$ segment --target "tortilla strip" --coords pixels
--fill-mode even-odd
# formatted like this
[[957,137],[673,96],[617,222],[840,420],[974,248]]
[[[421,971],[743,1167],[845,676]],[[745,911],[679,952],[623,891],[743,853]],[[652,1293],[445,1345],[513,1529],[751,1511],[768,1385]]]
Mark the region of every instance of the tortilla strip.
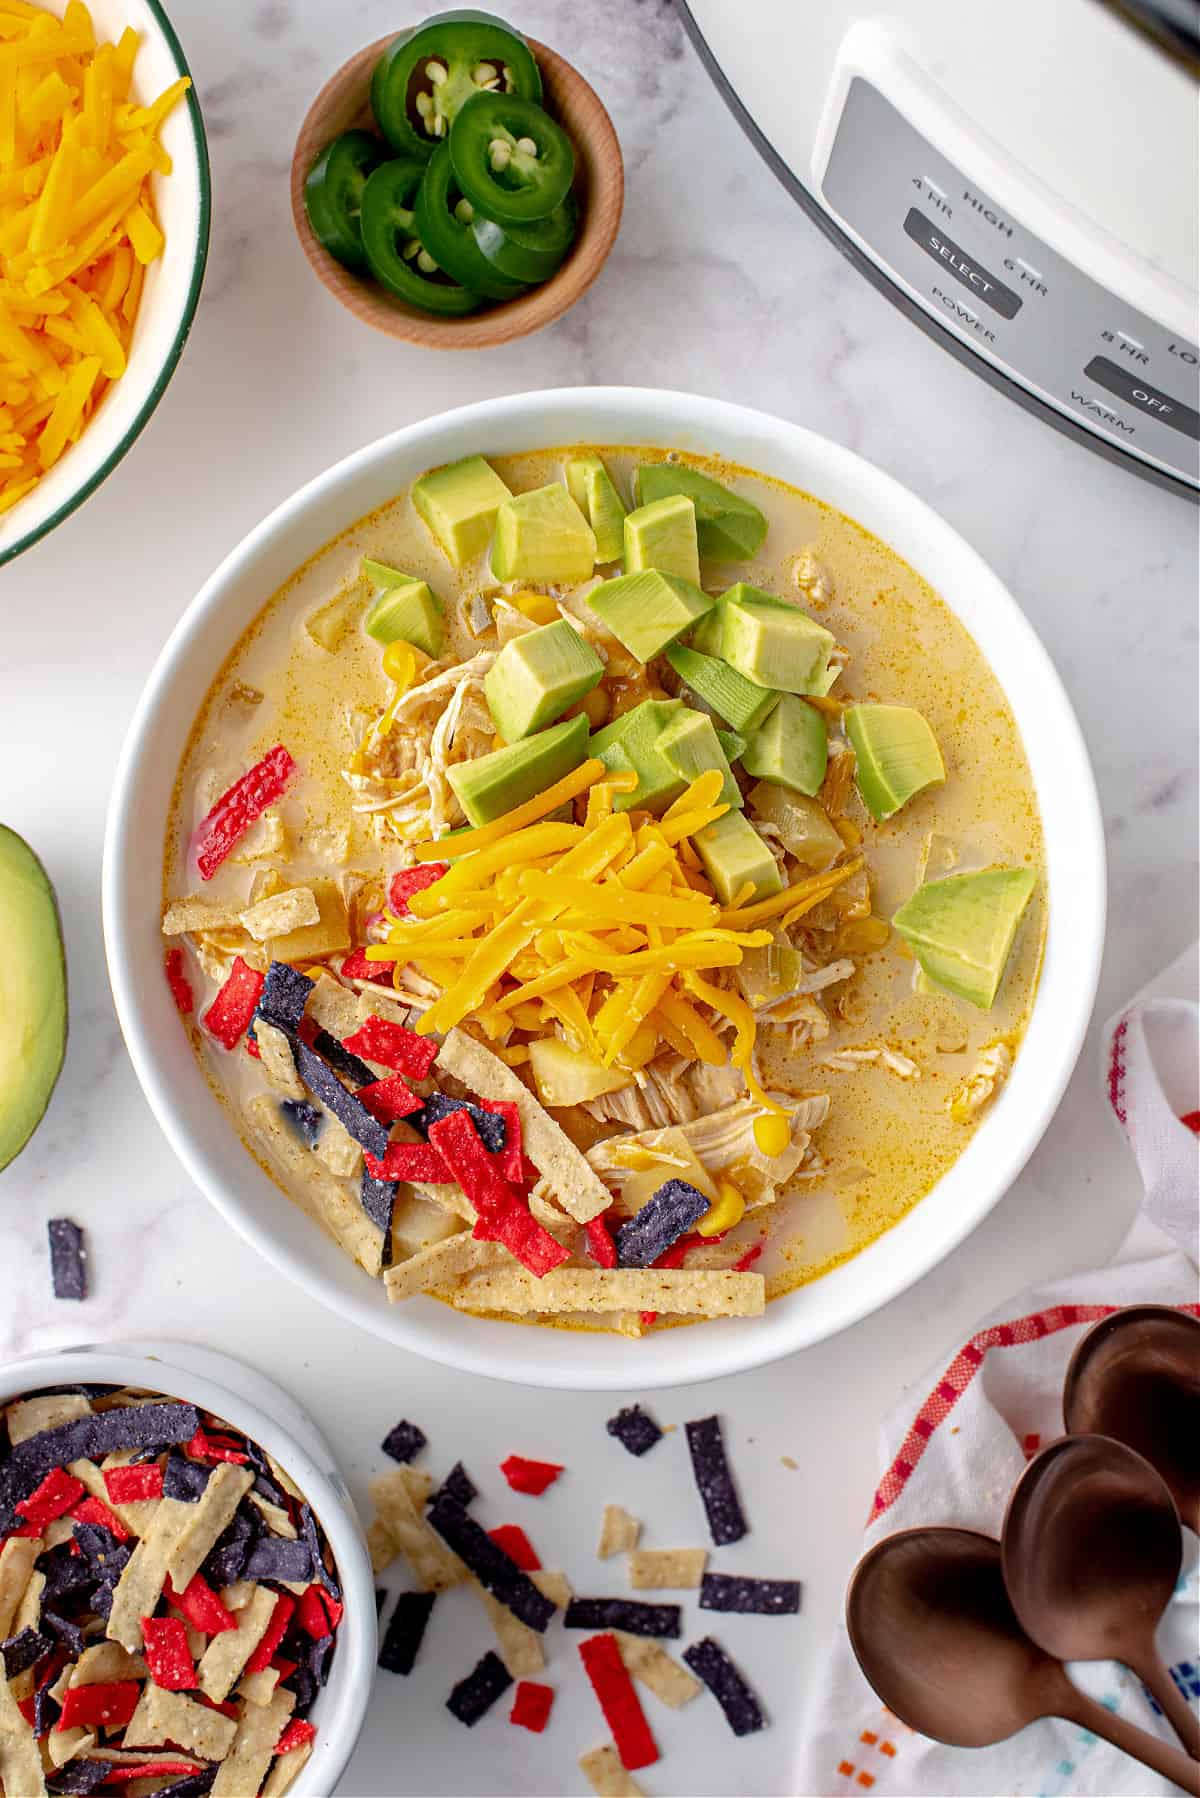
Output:
[[541,1172],[564,1210],[580,1225],[587,1222],[611,1206],[612,1196],[585,1158],[519,1078],[506,1064],[456,1026],[448,1033],[440,1049],[436,1065],[461,1080],[467,1088],[485,1099],[512,1101],[518,1106],[524,1151]]
[[242,1499],[254,1484],[255,1470],[223,1462],[212,1473],[203,1494],[198,1502],[183,1508],[191,1514],[188,1525],[179,1532],[174,1550],[169,1560],[167,1571],[175,1590],[182,1593],[199,1570],[202,1563],[233,1517]]
[[521,1314],[608,1311],[625,1308],[708,1317],[759,1316],[766,1308],[763,1276],[747,1272],[638,1269],[598,1270],[559,1268],[540,1278],[518,1269],[481,1273],[445,1295],[453,1305],[463,1310]]
[[663,1550],[636,1550],[629,1553],[627,1565],[631,1587],[635,1590],[667,1589],[671,1590],[698,1589],[703,1577],[709,1553],[705,1548],[679,1548]]
[[307,1091],[296,1070],[293,1052],[284,1031],[261,1016],[255,1019],[255,1034],[262,1069],[270,1085],[293,1099],[307,1100]]
[[89,1493],[97,1498],[114,1513],[125,1527],[139,1537],[145,1534],[151,1523],[158,1503],[157,1499],[118,1504],[110,1498],[102,1469],[128,1465],[138,1450],[130,1449],[111,1453],[99,1467],[93,1460],[82,1459],[69,1463],[67,1471],[82,1482]]
[[262,1791],[262,1798],[282,1798],[294,1782],[312,1754],[312,1745],[310,1741],[276,1758]]
[[640,1680],[663,1702],[672,1708],[682,1708],[701,1692],[701,1684],[654,1639],[637,1636],[618,1630],[613,1632],[624,1664],[632,1677]]
[[367,1528],[366,1537],[373,1572],[377,1575],[385,1571],[397,1558],[400,1552],[399,1547],[389,1528],[382,1518],[376,1517]]
[[168,1575],[176,1591],[182,1593],[229,1522],[255,1477],[253,1471],[225,1462],[213,1471],[201,1499],[193,1504],[169,1498],[160,1499],[150,1528],[137,1544],[117,1583],[105,1634],[135,1654],[142,1646],[141,1618],[153,1615]]
[[478,1269],[497,1268],[512,1259],[500,1244],[478,1241],[466,1230],[420,1251],[385,1271],[383,1276],[388,1298],[394,1302],[438,1288],[468,1272]]
[[573,1594],[569,1581],[561,1571],[538,1569],[529,1574],[530,1579],[537,1589],[559,1609],[565,1609],[570,1602]]
[[41,1537],[32,1538],[10,1537],[0,1551],[0,1641],[8,1639],[13,1632],[11,1626],[33,1572],[36,1560],[45,1546]]
[[422,1182],[411,1182],[413,1195],[435,1204],[460,1217],[472,1227],[478,1215],[475,1209],[458,1184]]
[[247,1108],[259,1139],[284,1170],[295,1178],[287,1188],[288,1196],[372,1277],[379,1277],[382,1265],[383,1234],[341,1184],[323,1171],[310,1152],[282,1121],[275,1100],[265,1092],[250,1098]]
[[42,1597],[46,1581],[45,1574],[35,1569],[28,1581],[14,1617],[11,1630],[13,1636],[20,1635],[25,1628],[36,1628],[40,1620]]
[[298,1540],[298,1532],[286,1511],[265,1498],[262,1494],[252,1491],[249,1495],[249,1502],[257,1509],[274,1535],[291,1540]]
[[73,1666],[68,1666],[68,1687],[144,1679],[148,1674],[147,1665],[140,1655],[131,1654],[116,1641],[101,1641],[88,1646]]
[[90,1414],[93,1407],[83,1394],[50,1394],[15,1402],[6,1408],[5,1413],[10,1445],[14,1447],[34,1435]]
[[229,1718],[180,1693],[169,1692],[148,1681],[123,1736],[125,1747],[160,1746],[169,1741],[205,1760],[216,1761],[228,1754],[237,1732],[237,1725]]
[[316,977],[312,992],[307,996],[306,1013],[318,1026],[340,1042],[347,1036],[354,1034],[361,1021],[359,995],[325,972]]
[[197,1670],[197,1684],[206,1697],[216,1703],[224,1702],[265,1633],[275,1610],[277,1595],[266,1586],[258,1586],[247,1607],[237,1613],[238,1622],[236,1630],[225,1630],[212,1637]]
[[607,1743],[580,1757],[578,1764],[598,1798],[644,1798],[643,1790],[623,1767],[615,1747],[611,1743]]
[[445,1545],[421,1515],[407,1478],[408,1468],[401,1467],[368,1481],[368,1488],[379,1517],[400,1553],[408,1560],[420,1590],[438,1592],[461,1583],[466,1576],[465,1566]]
[[597,1552],[598,1559],[607,1559],[616,1554],[627,1552],[636,1548],[641,1532],[641,1523],[620,1506],[611,1504],[605,1506]]
[[337,1117],[327,1113],[321,1130],[312,1152],[336,1179],[360,1180],[363,1168],[363,1153],[361,1148]]
[[47,1751],[51,1762],[56,1769],[68,1764],[71,1759],[90,1752],[95,1747],[97,1738],[94,1732],[83,1728],[76,1728],[65,1731],[53,1728],[46,1739]]
[[237,1687],[236,1696],[242,1698],[249,1705],[264,1706],[269,1703],[280,1680],[279,1668],[268,1666],[254,1673],[245,1675]]
[[482,1602],[496,1637],[500,1658],[514,1680],[537,1674],[544,1668],[545,1662],[541,1639],[538,1633],[527,1626],[472,1578],[471,1582]]
[[278,893],[262,898],[240,913],[239,923],[257,942],[265,942],[272,938],[320,922],[320,913],[317,901],[308,887],[286,888]]
[[246,1707],[237,1728],[232,1748],[221,1765],[210,1791],[213,1798],[242,1798],[258,1792],[267,1773],[277,1743],[287,1724],[295,1703],[295,1694],[286,1688],[277,1691],[267,1705],[262,1707]]
[[170,936],[237,928],[242,908],[241,903],[213,901],[197,896],[192,896],[169,904],[162,920],[162,934]]
[[40,1751],[32,1728],[22,1715],[7,1679],[0,1677],[0,1787],[13,1798],[45,1798],[46,1786]]

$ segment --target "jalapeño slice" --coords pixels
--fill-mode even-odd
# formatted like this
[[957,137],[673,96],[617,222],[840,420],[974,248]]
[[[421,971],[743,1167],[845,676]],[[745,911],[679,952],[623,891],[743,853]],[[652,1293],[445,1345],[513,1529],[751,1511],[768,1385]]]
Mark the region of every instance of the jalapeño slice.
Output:
[[502,277],[534,283],[548,280],[564,260],[574,240],[577,222],[577,209],[573,195],[569,193],[561,205],[547,217],[524,224],[503,226],[477,212],[471,222],[471,230],[479,250],[490,266]]
[[414,207],[416,233],[425,249],[448,275],[471,290],[493,300],[504,301],[524,292],[525,282],[507,277],[490,263],[479,247],[472,232],[473,209],[470,202],[461,196],[454,177],[448,144],[442,143],[427,164]]
[[361,215],[362,240],[370,272],[391,294],[424,311],[451,316],[469,313],[479,305],[479,295],[446,278],[420,240],[415,228],[414,207],[426,165],[416,158],[401,158],[381,164],[369,177],[362,192]]
[[382,133],[397,152],[427,157],[446,134],[463,103],[478,92],[509,92],[537,103],[543,87],[538,66],[525,40],[497,17],[479,10],[448,11],[398,35],[377,63],[371,81],[371,105]]
[[450,131],[450,152],[455,175],[462,192],[477,211],[503,225],[519,225],[549,216],[566,199],[574,175],[574,151],[569,139],[538,105],[515,95],[480,92],[461,105]]
[[305,182],[305,207],[312,230],[323,247],[343,265],[357,272],[366,271],[367,263],[363,247],[359,213],[365,181],[386,153],[381,140],[362,130],[348,130],[328,144],[313,163]]

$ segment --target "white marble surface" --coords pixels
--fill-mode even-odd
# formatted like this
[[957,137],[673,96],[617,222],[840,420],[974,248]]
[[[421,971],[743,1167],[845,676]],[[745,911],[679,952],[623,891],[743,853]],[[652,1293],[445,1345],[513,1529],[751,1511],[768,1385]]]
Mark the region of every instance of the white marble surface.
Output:
[[[407,15],[387,0],[176,0],[172,10],[205,104],[214,166],[215,222],[206,289],[185,359],[145,436],[106,486],[44,544],[1,574],[0,817],[34,841],[59,889],[71,965],[72,1037],[65,1072],[36,1144],[0,1178],[0,1356],[73,1340],[160,1333],[209,1340],[260,1364],[310,1405],[361,1493],[383,1429],[403,1412],[424,1420],[441,1453],[485,1470],[513,1447],[571,1460],[578,1491],[635,1502],[651,1473],[612,1450],[600,1427],[612,1404],[469,1383],[374,1343],[320,1311],[242,1249],[176,1166],[136,1087],[113,1016],[102,957],[97,893],[103,820],[113,763],[131,706],[169,627],[219,558],[275,503],[329,462],[388,429],[468,399],[540,386],[619,381],[698,389],[778,410],[881,463],[943,512],[1001,572],[1049,646],[1078,708],[1099,777],[1110,852],[1111,923],[1098,1008],[1102,1016],[1176,953],[1195,931],[1195,512],[1050,432],[938,351],[844,264],[768,175],[708,84],[666,0],[521,0],[517,22],[576,59],[610,106],[626,151],[626,223],[606,274],[570,317],[535,339],[482,355],[437,357],[378,338],[339,309],[311,278],[292,235],[286,190],[291,141],[311,94],[345,56]],[[843,1588],[872,1486],[875,1421],[897,1392],[990,1307],[1038,1277],[1105,1261],[1124,1231],[1136,1194],[1133,1172],[1103,1114],[1089,1045],[1064,1105],[1022,1179],[970,1241],[882,1315],[772,1370],[659,1400],[663,1422],[718,1408],[729,1418],[758,1530],[730,1560],[744,1571],[796,1570],[807,1582],[802,1618],[771,1625],[774,1654],[744,1630],[739,1637],[777,1726],[728,1757],[715,1708],[662,1729],[664,1744],[699,1735],[644,1778],[651,1791],[787,1790],[797,1706]],[[575,1754],[601,1735],[576,1670],[551,1670],[572,1696],[543,1746],[504,1726],[466,1738],[438,1709],[448,1660],[433,1682],[387,1683],[342,1794],[576,1790]],[[48,1298],[44,1220],[65,1212],[88,1226],[95,1296],[81,1309]],[[572,1558],[589,1564],[592,1503]],[[668,1542],[666,1486],[654,1507]],[[567,1548],[562,1508],[550,1546]]]

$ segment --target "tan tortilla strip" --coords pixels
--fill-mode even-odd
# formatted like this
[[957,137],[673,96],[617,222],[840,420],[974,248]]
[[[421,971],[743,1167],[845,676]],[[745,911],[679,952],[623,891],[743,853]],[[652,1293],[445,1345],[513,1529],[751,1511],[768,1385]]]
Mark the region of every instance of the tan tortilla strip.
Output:
[[56,1769],[65,1766],[72,1759],[89,1752],[95,1746],[97,1738],[94,1732],[81,1728],[64,1731],[52,1729],[46,1740],[47,1751],[52,1764]]
[[197,1669],[197,1683],[203,1694],[215,1703],[223,1703],[265,1633],[274,1612],[278,1595],[265,1586],[259,1586],[247,1606],[237,1614],[237,1629],[223,1631],[212,1638]]
[[144,1535],[150,1526],[159,1501],[156,1499],[117,1504],[110,1498],[103,1470],[128,1465],[136,1451],[132,1449],[113,1453],[99,1466],[92,1460],[82,1459],[69,1463],[67,1471],[80,1480],[89,1493],[106,1505],[131,1532],[140,1537]]
[[414,1506],[421,1510],[432,1492],[434,1483],[430,1474],[409,1464],[404,1464],[394,1470],[396,1476],[404,1486]]
[[402,1467],[369,1480],[369,1492],[378,1514],[400,1553],[407,1559],[421,1591],[442,1591],[461,1583],[466,1576],[464,1564],[445,1545],[421,1515],[406,1477],[408,1469]]
[[233,1517],[241,1500],[251,1488],[255,1477],[253,1469],[222,1462],[211,1474],[203,1494],[197,1503],[182,1507],[192,1515],[184,1528],[179,1531],[167,1571],[175,1590],[182,1593],[200,1568],[201,1564]]
[[280,1680],[279,1669],[269,1666],[254,1673],[245,1675],[237,1686],[236,1695],[250,1705],[264,1706],[269,1703]]
[[283,1798],[312,1755],[312,1743],[308,1742],[276,1758],[262,1790],[262,1798]]
[[272,938],[317,923],[320,917],[319,908],[310,888],[296,887],[265,897],[241,912],[239,922],[257,942],[265,942]]
[[44,1546],[44,1539],[11,1537],[0,1551],[0,1641],[8,1639],[12,1632],[11,1626],[34,1570],[34,1565]]
[[17,1701],[7,1679],[0,1677],[0,1785],[10,1798],[44,1798],[46,1787],[40,1751],[33,1730],[19,1710]]
[[283,1031],[263,1017],[258,1017],[255,1022],[255,1037],[259,1050],[260,1065],[269,1083],[277,1090],[294,1099],[305,1099],[308,1093],[296,1070],[293,1051]]
[[632,1635],[618,1630],[614,1632],[622,1659],[631,1677],[638,1679],[662,1701],[672,1708],[681,1708],[697,1696],[701,1689],[700,1683],[655,1640]]
[[306,1013],[318,1026],[340,1041],[356,1031],[361,1021],[359,998],[358,993],[342,984],[328,973],[322,973],[317,978],[306,1003]]
[[295,1694],[286,1689],[277,1690],[266,1706],[245,1708],[237,1729],[232,1749],[222,1764],[211,1789],[213,1798],[241,1798],[258,1793],[269,1768],[275,1746],[288,1722],[295,1703]]
[[476,1241],[468,1231],[462,1231],[413,1255],[385,1271],[383,1276],[388,1298],[393,1302],[414,1297],[422,1293],[442,1288],[469,1272],[499,1267],[512,1259],[500,1244]]
[[249,1501],[258,1511],[275,1535],[291,1540],[298,1540],[298,1533],[287,1512],[258,1493],[253,1491],[249,1495]]
[[513,1679],[528,1677],[541,1671],[545,1664],[541,1636],[514,1616],[512,1612],[472,1578],[471,1583],[475,1588],[487,1614],[495,1635],[500,1658]]
[[160,1746],[169,1741],[205,1760],[220,1760],[230,1752],[238,1727],[233,1720],[180,1693],[169,1692],[148,1681],[123,1737],[126,1748]]
[[83,1394],[53,1394],[17,1401],[6,1407],[5,1414],[10,1444],[14,1447],[34,1435],[91,1414],[92,1406]]
[[131,1654],[116,1641],[101,1641],[86,1648],[73,1667],[67,1667],[69,1687],[144,1679],[149,1671],[141,1655]]
[[565,1574],[557,1570],[538,1569],[531,1572],[529,1576],[532,1582],[545,1597],[549,1598],[556,1608],[565,1609],[570,1602],[573,1595],[572,1588]]
[[636,1548],[641,1532],[641,1523],[620,1505],[605,1505],[597,1551],[597,1557],[604,1560]]
[[219,1594],[221,1601],[229,1611],[240,1612],[249,1604],[258,1588],[256,1581],[240,1580],[225,1586]]
[[162,934],[169,936],[237,928],[242,907],[240,903],[213,901],[195,895],[169,903],[162,920]]
[[643,1790],[622,1765],[618,1754],[613,1744],[606,1744],[580,1757],[578,1764],[598,1798],[644,1798]]
[[714,1318],[761,1315],[766,1307],[763,1276],[747,1272],[638,1269],[598,1270],[559,1268],[540,1278],[519,1269],[480,1273],[446,1295],[456,1307],[471,1311],[551,1314],[635,1309]]
[[271,1455],[267,1454],[267,1460],[270,1471],[276,1482],[282,1486],[284,1490],[299,1502],[306,1502],[303,1493],[285,1470],[275,1460]]
[[386,1570],[398,1557],[400,1553],[399,1546],[386,1523],[377,1516],[367,1528],[366,1537],[373,1572],[378,1575]]
[[458,1185],[448,1183],[414,1182],[412,1186],[413,1194],[460,1217],[466,1222],[473,1225],[477,1214],[466,1195]]
[[36,1628],[41,1616],[42,1597],[46,1581],[44,1573],[35,1569],[29,1578],[13,1619],[11,1635],[18,1635],[26,1628]]
[[373,1278],[381,1272],[383,1231],[370,1221],[355,1198],[317,1164],[311,1152],[294,1136],[279,1116],[277,1103],[268,1093],[259,1093],[249,1100],[247,1108],[255,1134],[273,1158],[294,1179],[287,1187],[288,1196]]
[[169,1498],[160,1500],[148,1532],[137,1544],[117,1583],[105,1634],[135,1654],[142,1646],[141,1618],[154,1614],[168,1576],[177,1592],[183,1591],[229,1522],[255,1477],[252,1471],[225,1462],[212,1472],[200,1501],[190,1504]]
[[547,1181],[556,1199],[577,1223],[584,1224],[610,1206],[611,1194],[580,1152],[515,1073],[493,1054],[457,1027],[449,1031],[438,1054],[437,1066],[461,1080],[470,1090],[487,1099],[511,1101],[517,1105],[522,1129],[523,1149]]
[[363,1166],[363,1154],[360,1146],[336,1117],[327,1112],[317,1141],[312,1152],[335,1178],[357,1180],[361,1177]]
[[631,1588],[635,1590],[669,1589],[673,1590],[698,1589],[702,1580],[709,1553],[705,1548],[678,1548],[661,1550],[634,1550],[628,1554],[628,1569]]

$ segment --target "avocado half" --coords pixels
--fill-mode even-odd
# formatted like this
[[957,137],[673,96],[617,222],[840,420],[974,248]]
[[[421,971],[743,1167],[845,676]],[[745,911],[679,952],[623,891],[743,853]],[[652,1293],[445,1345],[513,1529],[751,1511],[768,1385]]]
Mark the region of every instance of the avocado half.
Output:
[[47,1107],[63,1063],[67,1037],[67,978],[60,920],[54,890],[39,859],[20,836],[0,824],[0,938],[5,948],[0,964],[0,1171],[12,1161],[31,1138]]

